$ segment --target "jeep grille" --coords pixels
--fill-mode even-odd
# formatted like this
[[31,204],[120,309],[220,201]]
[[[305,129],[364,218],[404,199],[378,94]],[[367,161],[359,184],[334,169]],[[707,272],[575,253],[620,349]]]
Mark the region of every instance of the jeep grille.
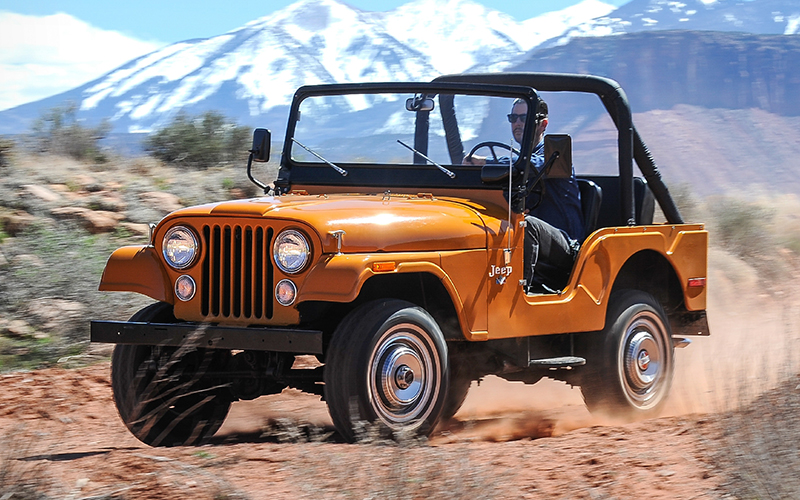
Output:
[[230,224],[203,225],[203,236],[207,250],[202,264],[201,303],[201,313],[207,317],[269,319],[273,314],[273,266],[270,257],[271,240],[273,236],[273,229],[248,225]]

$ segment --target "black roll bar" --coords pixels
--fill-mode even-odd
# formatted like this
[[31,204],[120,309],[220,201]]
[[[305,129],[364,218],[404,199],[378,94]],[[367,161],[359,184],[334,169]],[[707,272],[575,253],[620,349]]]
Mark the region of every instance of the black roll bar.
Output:
[[630,226],[635,223],[635,215],[632,160],[635,160],[669,223],[679,224],[684,222],[680,213],[663,181],[652,156],[633,125],[630,107],[624,91],[616,81],[607,78],[589,75],[547,73],[488,73],[476,74],[443,75],[432,82],[473,83],[525,86],[530,87],[538,91],[594,93],[598,96],[618,129],[618,150],[621,204],[621,211]]

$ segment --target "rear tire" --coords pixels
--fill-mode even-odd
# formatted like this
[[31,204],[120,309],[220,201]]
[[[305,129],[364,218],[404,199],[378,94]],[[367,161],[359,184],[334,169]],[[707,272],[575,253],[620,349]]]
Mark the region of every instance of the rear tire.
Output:
[[[226,361],[230,354],[228,350],[198,349],[190,346],[168,347],[137,345],[116,345],[112,358],[111,380],[115,403],[122,419],[128,428],[139,440],[151,446],[172,446],[200,444],[215,433],[222,424],[231,406],[230,392],[213,375]],[[172,313],[172,305],[165,303],[156,303],[144,308],[132,316],[129,321],[170,323],[176,321]]]
[[359,421],[376,423],[384,434],[411,433],[421,435],[430,435],[440,418],[447,392],[449,371],[446,342],[435,320],[425,310],[407,302],[394,299],[384,299],[367,303],[349,313],[338,326],[329,345],[324,374],[325,396],[334,425],[345,440],[352,442],[357,438],[356,431]]
[[657,416],[666,401],[670,389],[674,367],[671,331],[665,312],[656,299],[648,293],[636,290],[623,290],[613,294],[610,299],[607,313],[606,326],[590,350],[586,374],[582,376],[581,391],[587,408],[593,413],[635,420]]

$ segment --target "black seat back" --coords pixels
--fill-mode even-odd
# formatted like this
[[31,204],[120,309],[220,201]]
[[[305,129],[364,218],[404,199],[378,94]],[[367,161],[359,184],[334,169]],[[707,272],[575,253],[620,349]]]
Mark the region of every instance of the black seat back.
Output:
[[[622,215],[621,210],[619,176],[586,175],[584,179],[592,181],[602,189],[602,200],[595,228],[623,226],[627,225],[627,218]],[[655,202],[654,196],[650,190],[645,179],[638,177],[633,177],[635,221],[636,225],[647,225],[652,224],[654,216]]]
[[577,181],[580,192],[583,217],[583,224],[586,236],[592,233],[597,227],[597,222],[603,197],[602,188],[592,180],[579,178]]

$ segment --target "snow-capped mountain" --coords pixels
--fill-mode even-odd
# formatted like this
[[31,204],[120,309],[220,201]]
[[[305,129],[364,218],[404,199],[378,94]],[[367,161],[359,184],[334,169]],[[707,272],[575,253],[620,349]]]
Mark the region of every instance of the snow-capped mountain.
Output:
[[596,17],[589,21],[577,24],[565,31],[546,45],[563,44],[577,36],[605,36],[626,33],[655,30],[692,30],[745,32],[757,34],[800,34],[800,2],[788,0],[633,0],[613,12]]
[[519,22],[508,15],[487,8],[473,0],[415,0],[386,13],[361,11],[339,0],[302,0],[220,36],[177,43],[132,61],[88,84],[50,98],[0,112],[0,134],[25,132],[44,111],[72,100],[79,107],[78,118],[91,125],[109,117],[115,132],[144,132],[163,126],[181,111],[193,114],[214,109],[246,126],[268,126],[278,133],[285,122],[286,110],[297,87],[305,84],[374,81],[426,81],[445,73],[500,71],[511,69],[545,48],[562,45],[577,37],[598,36],[667,29],[734,31],[791,35],[800,31],[800,5],[797,0],[634,0],[617,9],[599,0],[586,0],[571,7]]
[[598,0],[587,0],[562,12],[552,13],[520,23],[507,15],[487,8],[472,0],[416,0],[387,13],[361,11],[338,0],[302,0],[230,32],[212,38],[180,42],[127,63],[97,80],[60,95],[0,113],[0,133],[20,132],[20,118],[60,104],[70,99],[79,105],[79,115],[91,123],[108,116],[117,132],[147,131],[165,124],[181,110],[193,113],[215,108],[246,125],[280,122],[296,88],[305,84],[371,81],[426,81],[442,74],[465,71],[473,67],[498,69],[506,66],[537,44],[570,27],[611,11],[615,8]]

